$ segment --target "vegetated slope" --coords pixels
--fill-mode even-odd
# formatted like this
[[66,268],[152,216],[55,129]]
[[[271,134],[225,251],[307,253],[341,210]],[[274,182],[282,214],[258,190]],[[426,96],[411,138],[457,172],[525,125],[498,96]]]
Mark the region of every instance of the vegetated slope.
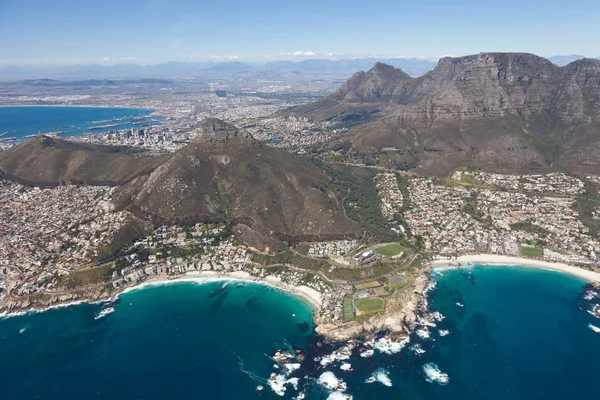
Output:
[[168,221],[178,222],[208,220],[219,221],[236,221],[252,228],[254,232],[281,240],[359,236],[358,224],[344,216],[342,207],[327,188],[329,179],[322,170],[296,155],[246,139],[222,142],[204,142],[196,140],[174,154],[151,174],[134,179],[120,190],[119,202],[139,214],[149,216],[161,223]]
[[[441,59],[435,69],[421,77],[409,80],[399,79],[397,73],[391,76],[378,73],[383,67],[377,66],[370,71],[353,77],[340,90],[312,105],[303,106],[289,111],[314,119],[328,119],[346,124],[345,115],[378,110],[351,130],[352,151],[361,155],[370,154],[376,161],[391,164],[397,162],[418,164],[417,172],[444,174],[460,165],[470,165],[499,170],[539,170],[555,168],[559,166],[582,172],[600,172],[600,61],[589,59],[578,60],[560,68],[544,58],[524,53],[482,53],[465,57]],[[350,86],[350,93],[380,93],[372,87],[382,88],[383,96],[343,96]],[[376,75],[382,79],[376,85],[358,77]]]
[[193,223],[203,221],[225,222],[245,227],[240,231],[258,247],[274,246],[278,243],[284,247],[287,242],[300,240],[357,237],[361,234],[358,224],[345,216],[343,207],[329,187],[329,178],[324,171],[308,161],[284,150],[263,145],[251,139],[248,132],[219,120],[209,119],[202,122],[203,130],[189,145],[167,156],[152,158],[123,154],[124,149],[106,146],[95,146],[46,137],[36,138],[0,153],[0,167],[5,178],[32,185],[47,185],[71,183],[110,184],[120,186],[114,195],[119,208],[131,210],[138,218],[158,224],[169,223]]
[[40,136],[0,153],[0,176],[27,184],[46,185],[55,185],[69,183],[84,183],[94,185],[109,185],[113,186],[123,184],[141,174],[148,173],[163,161],[163,158],[135,157],[129,154],[133,149],[124,147],[106,146],[100,146],[74,142],[46,136]]

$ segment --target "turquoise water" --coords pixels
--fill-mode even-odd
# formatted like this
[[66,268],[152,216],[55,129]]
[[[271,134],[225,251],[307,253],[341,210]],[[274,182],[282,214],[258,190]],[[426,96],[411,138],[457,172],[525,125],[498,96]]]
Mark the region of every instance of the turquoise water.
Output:
[[510,399],[568,399],[591,396],[597,398],[600,394],[600,335],[589,328],[589,323],[600,327],[600,320],[594,318],[587,312],[594,302],[582,299],[582,292],[586,283],[581,279],[556,272],[522,267],[477,266],[469,270],[453,270],[444,272],[439,276],[432,306],[447,317],[439,326],[452,331],[449,335],[438,340],[426,358],[430,357],[450,376],[450,383],[442,389],[452,398],[459,398],[452,393],[458,390],[463,398]]
[[[311,308],[302,301],[268,287],[252,284],[241,287],[233,283],[221,291],[224,282],[201,284],[185,283],[156,287],[124,294],[115,306],[115,312],[95,320],[102,305],[81,305],[0,321],[0,379],[3,399],[136,399],[191,398],[222,399],[251,398],[257,386],[269,377],[274,362],[268,357],[277,349],[293,345],[299,347],[306,346],[308,335],[312,328]],[[269,393],[266,397],[278,397]]]
[[116,127],[93,130],[94,133],[106,132],[112,129],[126,129],[140,126],[144,121],[133,121],[129,119],[110,121],[114,118],[148,116],[153,110],[127,108],[66,107],[40,106],[25,107],[9,106],[0,108],[0,134],[7,132],[1,139],[13,137],[20,141],[26,140],[25,136],[40,133],[63,131],[62,137],[76,136],[88,132],[90,127],[120,124]]
[[[308,399],[344,398],[344,394],[356,399],[571,399],[580,397],[597,398],[600,394],[600,335],[589,328],[589,323],[600,327],[600,321],[586,312],[600,299],[584,300],[585,283],[577,278],[553,272],[527,268],[477,266],[469,269],[447,270],[434,275],[438,284],[431,294],[431,307],[446,316],[436,327],[429,327],[429,339],[412,334],[410,343],[393,355],[376,350],[370,358],[358,355],[369,347],[361,344],[354,349],[350,358],[343,361],[351,364],[351,370],[343,370],[341,360],[322,366],[319,359],[341,345],[326,345],[313,332],[310,306],[298,298],[261,285],[231,283],[224,287],[222,282],[203,284],[183,283],[149,288],[124,294],[113,306],[115,311],[99,319],[94,319],[106,305],[81,305],[30,315],[0,320],[0,378],[3,399],[88,399],[158,399],[171,398],[216,399],[293,398],[302,391]],[[297,392],[290,384],[281,398],[267,385],[270,374],[278,371],[270,357],[277,349],[300,349],[307,356],[300,370],[286,376],[300,378]],[[325,388],[317,379],[329,371],[348,386],[343,392]],[[430,379],[424,372],[424,365],[434,365],[449,376],[447,383]],[[364,382],[377,371],[388,378],[371,383]],[[446,337],[439,334],[444,329],[450,332]],[[420,355],[415,346],[425,351]],[[255,390],[261,384],[265,390]]]

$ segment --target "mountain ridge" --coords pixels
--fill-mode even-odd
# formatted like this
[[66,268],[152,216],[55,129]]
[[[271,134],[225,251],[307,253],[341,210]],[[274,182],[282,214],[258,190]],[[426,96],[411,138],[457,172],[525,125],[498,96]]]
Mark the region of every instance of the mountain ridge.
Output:
[[286,248],[287,242],[301,240],[334,239],[360,236],[360,228],[357,223],[346,217],[343,207],[329,188],[330,179],[322,169],[295,154],[259,143],[246,131],[218,119],[211,118],[202,121],[207,137],[199,136],[181,149],[168,155],[154,158],[122,153],[124,149],[107,146],[92,145],[43,136],[37,137],[0,153],[0,177],[33,186],[49,186],[67,184],[107,185],[116,186],[114,198],[119,209],[131,211],[138,218],[151,222],[156,226],[169,223],[220,222],[234,225],[243,240],[257,248]]
[[[415,172],[431,174],[444,174],[461,165],[469,164],[505,170],[544,169],[556,168],[555,163],[582,171],[599,169],[600,163],[600,60],[580,59],[560,68],[547,59],[528,53],[482,53],[457,58],[443,57],[433,70],[422,76],[398,84],[394,79],[380,85],[396,85],[392,95],[380,101],[351,101],[336,97],[337,91],[315,103],[290,109],[289,113],[319,120],[327,120],[349,125],[348,115],[363,113],[353,119],[350,132],[346,139],[350,141],[355,153],[371,153],[374,159],[387,164],[417,164]],[[401,154],[382,154],[381,148],[397,148]],[[354,88],[355,91],[368,90],[369,86]]]
[[154,78],[159,79],[196,78],[245,74],[249,76],[257,75],[290,76],[332,75],[341,76],[348,76],[355,72],[372,66],[375,62],[379,61],[401,68],[414,76],[422,75],[435,66],[435,61],[414,58],[367,57],[332,60],[324,58],[319,58],[297,61],[264,61],[260,62],[216,61],[199,61],[189,62],[175,61],[144,66],[136,64],[117,64],[112,66],[97,64],[86,65],[33,67],[29,66],[0,66],[0,75],[3,81],[34,80],[48,79],[65,81],[80,80],[108,80]]

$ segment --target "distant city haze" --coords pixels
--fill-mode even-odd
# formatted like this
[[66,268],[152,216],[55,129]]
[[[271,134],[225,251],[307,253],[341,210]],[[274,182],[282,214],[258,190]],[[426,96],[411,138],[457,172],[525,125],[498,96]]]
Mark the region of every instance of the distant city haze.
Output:
[[543,56],[579,54],[589,57],[600,56],[600,25],[596,22],[600,11],[600,1],[573,0],[568,2],[560,0],[531,1],[508,0],[500,4],[491,2],[434,0],[425,2],[382,0],[371,2],[352,0],[333,0],[327,1],[305,0],[298,2],[275,0],[246,1],[164,0],[93,1],[89,0],[0,0],[0,66],[11,66],[158,64],[171,61],[186,62],[211,61],[215,62],[238,61],[242,62],[301,61],[314,59],[383,58],[415,58],[434,62],[444,55],[459,56],[487,51],[528,52]]

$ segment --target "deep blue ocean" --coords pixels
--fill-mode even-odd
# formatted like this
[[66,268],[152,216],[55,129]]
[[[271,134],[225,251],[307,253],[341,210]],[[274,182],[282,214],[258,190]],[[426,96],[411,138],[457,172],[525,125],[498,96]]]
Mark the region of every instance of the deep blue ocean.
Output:
[[[476,266],[468,269],[441,271],[435,274],[437,286],[430,294],[430,306],[444,315],[444,319],[426,328],[429,336],[415,333],[401,351],[389,355],[376,349],[371,356],[363,344],[355,347],[350,358],[323,366],[319,360],[340,346],[325,344],[314,334],[310,306],[302,300],[266,286],[236,282],[182,283],[152,287],[126,293],[113,304],[84,304],[0,320],[0,379],[2,399],[291,399],[303,393],[306,399],[555,399],[600,398],[600,336],[589,325],[600,326],[600,321],[587,312],[600,298],[585,299],[586,283],[580,279],[554,272],[527,268]],[[278,349],[305,356],[304,361],[290,360],[278,365],[271,357]],[[289,381],[281,398],[269,385],[272,372]],[[332,390],[323,383],[333,379],[346,384]],[[433,370],[447,375],[447,381],[427,373]],[[97,319],[100,311],[113,307],[115,311]],[[301,365],[296,371],[286,370],[287,366]]]
[[2,138],[14,137],[21,141],[26,140],[25,136],[34,134],[61,131],[65,132],[60,137],[76,136],[89,132],[89,128],[93,126],[102,126],[119,124],[119,127],[105,128],[91,131],[97,133],[105,132],[114,129],[125,129],[140,126],[143,122],[130,120],[112,121],[113,118],[134,117],[149,115],[153,110],[129,108],[68,107],[40,106],[1,106],[0,111],[0,134],[7,132]]

